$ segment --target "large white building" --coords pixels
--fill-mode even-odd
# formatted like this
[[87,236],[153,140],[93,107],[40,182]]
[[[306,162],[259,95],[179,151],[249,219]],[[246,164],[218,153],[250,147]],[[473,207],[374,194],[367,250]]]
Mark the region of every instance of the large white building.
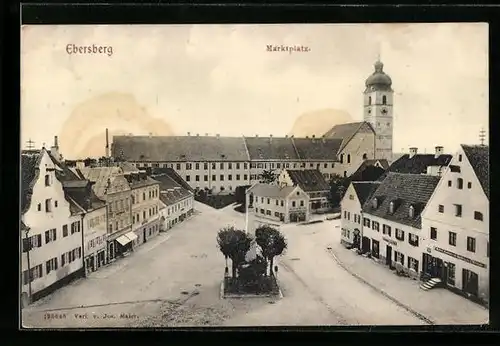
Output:
[[423,243],[426,233],[422,226],[422,220],[421,215],[429,201],[440,179],[434,175],[420,174],[389,173],[364,204],[362,209],[363,215],[363,236],[369,239],[372,258],[378,259],[382,263],[392,268],[399,266],[413,278],[420,279],[422,270],[422,255]]
[[461,145],[458,151],[453,157],[422,216],[423,231],[425,235],[423,259],[423,271],[427,276],[441,278],[445,285],[452,290],[484,302],[489,302],[489,272],[490,268],[489,253],[489,146]]
[[85,212],[84,207],[77,202],[78,197],[66,188],[80,179],[58,161],[57,139],[51,155],[46,149],[25,151],[21,155],[21,223],[22,253],[21,260],[22,286],[21,297],[23,305],[42,297],[73,279],[84,275],[83,262],[84,251],[82,247],[83,241],[83,219]]

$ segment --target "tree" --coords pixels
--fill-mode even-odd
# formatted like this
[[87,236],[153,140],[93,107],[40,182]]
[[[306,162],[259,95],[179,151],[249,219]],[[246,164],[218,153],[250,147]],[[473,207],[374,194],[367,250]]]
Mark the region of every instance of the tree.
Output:
[[227,258],[230,258],[232,263],[232,277],[236,279],[237,273],[237,269],[244,263],[246,254],[250,248],[251,240],[250,238],[244,231],[235,229],[235,228],[231,226],[222,229],[218,232],[217,239],[218,246],[222,253],[226,259],[226,269],[227,267]]
[[232,231],[235,229],[232,227],[226,227],[218,231],[217,237],[217,241],[218,247],[224,256],[225,258],[226,263],[225,268],[225,272],[228,272],[228,265],[227,261],[230,256],[232,248],[231,247],[231,239]]
[[274,258],[283,254],[287,247],[287,242],[284,236],[276,229],[268,225],[264,225],[257,228],[255,232],[256,236],[256,240],[257,244],[261,247],[263,256],[269,261],[270,266],[270,275],[273,275],[273,266]]
[[330,184],[329,201],[332,207],[338,207],[351,181],[350,177],[342,177],[336,174],[331,177]]
[[264,170],[262,173],[261,181],[262,183],[271,184],[275,181],[277,177],[275,173],[271,170]]

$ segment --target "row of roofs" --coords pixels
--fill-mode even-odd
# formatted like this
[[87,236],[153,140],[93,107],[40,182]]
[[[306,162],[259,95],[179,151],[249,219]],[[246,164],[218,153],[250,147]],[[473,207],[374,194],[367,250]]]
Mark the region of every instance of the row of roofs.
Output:
[[[452,156],[444,154],[440,155],[416,154],[414,155],[405,155],[392,164],[388,171],[377,181],[369,182],[356,182],[352,183],[362,207],[363,212],[375,216],[402,224],[421,229],[421,214],[428,202],[442,177],[425,174],[427,166],[446,166],[450,163]],[[485,194],[489,199],[489,147],[480,145],[460,145],[477,177]]]
[[203,136],[113,136],[112,155],[123,160],[135,162],[148,161],[154,162],[185,161],[218,161],[287,160],[291,161],[298,160],[318,160],[337,161],[337,153],[359,132],[374,131],[370,124],[366,122],[358,122],[339,125],[335,126],[321,137],[296,138],[292,136],[278,137],[241,137]]
[[[112,180],[118,177],[126,177],[119,182],[129,189],[155,184],[160,184],[160,198],[167,206],[176,203],[192,194],[192,189],[173,169],[165,169],[161,172],[155,172],[154,178],[139,170],[127,163],[121,163],[117,166],[105,167],[81,168],[71,167],[56,159],[48,150],[44,149],[24,151],[21,154],[21,213],[24,214],[30,207],[32,200],[33,188],[40,177],[40,166],[43,155],[47,155],[54,164],[55,177],[62,185],[65,197],[69,204],[71,213],[75,215],[91,211],[105,206],[106,190]],[[23,228],[27,227],[22,223]]]

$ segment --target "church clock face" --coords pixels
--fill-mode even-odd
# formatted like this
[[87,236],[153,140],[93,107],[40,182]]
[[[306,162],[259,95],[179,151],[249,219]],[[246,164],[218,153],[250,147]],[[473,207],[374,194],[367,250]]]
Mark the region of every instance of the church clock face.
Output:
[[388,113],[387,109],[385,108],[384,107],[381,111],[382,114],[385,115]]

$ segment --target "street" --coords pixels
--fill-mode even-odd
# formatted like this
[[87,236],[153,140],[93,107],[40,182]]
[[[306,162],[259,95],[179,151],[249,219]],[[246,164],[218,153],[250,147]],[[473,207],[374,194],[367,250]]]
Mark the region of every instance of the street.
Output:
[[327,244],[338,244],[340,220],[329,221],[308,225],[286,225],[280,228],[288,240],[288,248],[284,256],[275,260],[279,267],[278,277],[283,295],[282,299],[272,298],[220,299],[220,285],[223,277],[225,261],[216,244],[216,234],[221,227],[231,225],[243,229],[246,218],[229,207],[218,210],[196,202],[196,214],[190,219],[159,235],[138,248],[130,255],[55,292],[51,295],[34,303],[22,312],[23,326],[43,328],[66,327],[127,327],[210,326],[333,325],[420,325],[426,323],[414,315],[355,278],[338,265],[326,250]]

